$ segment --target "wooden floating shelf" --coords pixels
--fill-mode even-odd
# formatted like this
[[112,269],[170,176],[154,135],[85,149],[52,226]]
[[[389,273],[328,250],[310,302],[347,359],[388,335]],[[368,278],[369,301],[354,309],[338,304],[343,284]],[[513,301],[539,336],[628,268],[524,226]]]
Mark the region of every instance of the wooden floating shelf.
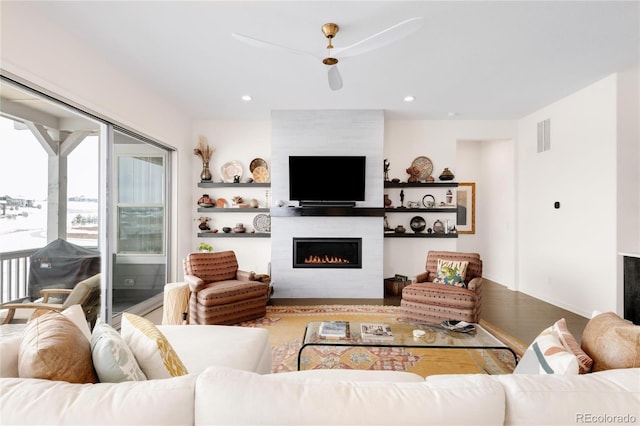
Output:
[[450,181],[442,182],[428,182],[424,183],[418,182],[414,183],[402,182],[394,183],[396,182],[384,181],[384,188],[414,188],[437,187],[457,187],[459,183]]
[[270,233],[259,232],[253,233],[232,233],[234,232],[225,233],[220,231],[216,233],[210,232],[202,233],[198,233],[198,238],[270,238]]
[[221,208],[215,207],[207,208],[199,207],[196,211],[203,213],[243,213],[264,212],[268,212],[271,210],[268,208],[235,208],[231,207],[227,208]]
[[396,213],[407,213],[417,212],[440,213],[457,213],[457,207],[447,207],[445,208],[385,208],[385,212]]
[[204,182],[202,181],[198,183],[198,187],[209,188],[238,187],[251,188],[249,187],[257,188],[259,187],[266,188],[270,187],[271,183],[236,183],[214,182]]
[[458,234],[456,233],[443,234],[433,233],[430,234],[426,233],[401,233],[389,232],[384,234],[384,238],[458,238]]

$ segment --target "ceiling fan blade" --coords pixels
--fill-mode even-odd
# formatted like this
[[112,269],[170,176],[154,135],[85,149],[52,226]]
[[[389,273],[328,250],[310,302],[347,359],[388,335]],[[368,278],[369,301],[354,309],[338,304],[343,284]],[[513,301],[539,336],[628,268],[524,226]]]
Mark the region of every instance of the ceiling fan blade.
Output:
[[338,90],[342,88],[343,84],[341,76],[336,65],[334,65],[329,68],[328,72],[328,76],[329,86],[331,90]]
[[335,48],[333,53],[335,57],[343,58],[357,55],[386,46],[408,36],[419,29],[423,24],[423,17],[415,17],[401,22],[351,45],[341,48]]
[[265,41],[261,40],[248,36],[237,33],[231,33],[234,38],[251,46],[260,48],[264,48],[276,51],[294,53],[294,54],[311,56],[315,58],[318,57],[309,52],[288,47]]

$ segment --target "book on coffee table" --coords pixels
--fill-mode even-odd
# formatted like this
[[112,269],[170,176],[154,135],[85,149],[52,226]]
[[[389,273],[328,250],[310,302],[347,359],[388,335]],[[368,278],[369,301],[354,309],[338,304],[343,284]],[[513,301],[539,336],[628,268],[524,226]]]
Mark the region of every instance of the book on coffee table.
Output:
[[318,335],[322,337],[329,338],[347,338],[349,331],[349,326],[348,322],[340,321],[325,321],[320,324]]
[[380,323],[361,323],[361,335],[363,339],[370,340],[393,340],[394,337],[391,328],[388,324]]

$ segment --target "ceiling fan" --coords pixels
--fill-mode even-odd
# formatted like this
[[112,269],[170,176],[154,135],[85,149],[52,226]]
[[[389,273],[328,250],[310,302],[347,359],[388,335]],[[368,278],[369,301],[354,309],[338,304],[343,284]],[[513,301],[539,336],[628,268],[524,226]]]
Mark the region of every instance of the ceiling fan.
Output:
[[333,40],[339,30],[339,26],[334,23],[326,23],[321,28],[324,35],[328,40],[326,51],[314,52],[296,49],[261,40],[237,33],[231,33],[234,38],[255,47],[264,48],[309,56],[321,62],[328,67],[328,77],[329,87],[333,90],[340,90],[343,86],[342,78],[338,70],[337,65],[342,59],[362,54],[388,45],[406,37],[417,30],[422,26],[423,17],[414,17],[401,22],[346,47],[333,47]]

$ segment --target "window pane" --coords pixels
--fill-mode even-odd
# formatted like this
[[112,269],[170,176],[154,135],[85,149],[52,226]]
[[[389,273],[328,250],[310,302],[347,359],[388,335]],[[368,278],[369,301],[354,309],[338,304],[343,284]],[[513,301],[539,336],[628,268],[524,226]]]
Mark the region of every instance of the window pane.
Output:
[[164,220],[162,207],[118,207],[118,252],[122,254],[163,254],[163,228]]
[[146,204],[150,203],[159,204],[163,202],[163,172],[164,170],[162,157],[143,156],[125,156],[119,157],[118,178],[118,203],[129,203]]

